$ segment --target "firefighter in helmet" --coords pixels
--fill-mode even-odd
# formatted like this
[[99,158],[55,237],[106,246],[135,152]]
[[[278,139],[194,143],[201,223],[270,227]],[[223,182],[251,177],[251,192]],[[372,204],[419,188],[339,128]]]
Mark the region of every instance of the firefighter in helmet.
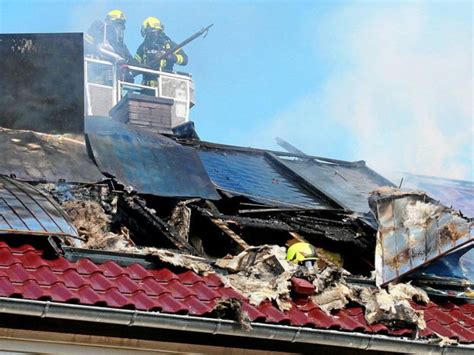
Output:
[[304,265],[307,267],[311,267],[317,259],[317,255],[316,250],[314,246],[308,243],[304,242],[297,242],[289,247],[287,251],[287,261],[291,262],[291,263]]
[[117,63],[125,63],[134,65],[138,64],[133,57],[124,42],[124,33],[126,21],[124,13],[120,10],[111,10],[106,16],[105,21],[97,20],[92,24],[87,32],[84,36],[86,54],[97,58],[111,61]]
[[[157,62],[157,57],[163,54],[168,50],[176,46],[176,43],[171,40],[164,32],[164,26],[158,18],[154,17],[149,17],[144,20],[141,29],[141,34],[144,38],[144,40],[137,50],[135,58],[138,62],[155,70],[171,72],[175,64],[185,66],[188,61],[188,57],[182,49],[179,49]],[[145,82],[150,80],[150,78],[145,78]],[[153,83],[148,83],[149,85],[153,85]]]

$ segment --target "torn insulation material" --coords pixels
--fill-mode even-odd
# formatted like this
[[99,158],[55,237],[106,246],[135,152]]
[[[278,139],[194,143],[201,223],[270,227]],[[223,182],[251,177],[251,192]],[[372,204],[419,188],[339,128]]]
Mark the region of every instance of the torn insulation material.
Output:
[[251,247],[234,257],[228,257],[216,260],[215,266],[228,271],[231,274],[225,275],[220,275],[224,282],[248,297],[250,303],[254,305],[259,305],[265,300],[274,300],[281,310],[287,310],[291,308],[291,304],[288,300],[290,291],[291,284],[290,279],[296,270],[296,266],[288,263],[286,260],[286,252],[285,248],[274,245],[266,245],[257,247]]
[[413,308],[410,303],[411,300],[421,303],[429,303],[429,298],[425,292],[408,284],[398,284],[389,286],[388,291],[384,289],[376,289],[365,287],[359,287],[357,286],[352,288],[353,293],[351,297],[351,300],[365,307],[365,318],[368,324],[382,323],[389,327],[415,327],[421,330],[425,329],[426,325],[423,315],[423,311],[418,311]]
[[149,248],[141,248],[141,253],[158,257],[162,261],[170,264],[176,266],[182,267],[187,269],[192,270],[197,273],[203,275],[210,273],[214,273],[214,270],[207,260],[202,258],[191,255],[183,254],[178,253],[167,250],[148,247]]
[[169,223],[175,230],[180,237],[185,240],[189,240],[189,234],[191,219],[191,209],[187,205],[194,202],[201,200],[199,199],[193,199],[185,201],[179,202],[175,208],[173,209]]
[[312,276],[315,287],[315,293],[309,298],[328,314],[332,311],[336,311],[344,308],[350,302],[358,303],[365,308],[365,318],[368,324],[382,323],[390,327],[396,327],[409,326],[423,330],[426,326],[422,311],[415,310],[409,302],[412,301],[425,304],[429,302],[428,295],[422,290],[411,285],[410,283],[404,284],[389,285],[388,290],[384,289],[358,286],[352,285],[347,283],[344,278],[348,273],[341,269],[327,268],[322,271],[309,270],[313,272]]
[[332,310],[336,310],[343,309],[352,297],[352,291],[349,287],[342,283],[339,283],[315,295],[311,296],[311,300],[321,308],[325,312],[329,314]]
[[221,299],[217,300],[213,310],[218,318],[230,318],[236,320],[240,325],[243,330],[248,331],[252,331],[251,321],[249,316],[246,312],[242,310],[242,301],[238,299],[232,298],[227,299]]

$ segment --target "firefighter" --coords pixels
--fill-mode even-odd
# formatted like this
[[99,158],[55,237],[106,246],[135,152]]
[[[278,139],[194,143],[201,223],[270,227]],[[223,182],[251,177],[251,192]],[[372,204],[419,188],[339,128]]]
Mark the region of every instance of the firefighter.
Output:
[[[155,58],[177,45],[164,33],[164,27],[161,21],[155,17],[149,17],[143,21],[141,29],[141,34],[144,38],[144,40],[137,50],[135,58],[138,62],[155,70],[171,72],[175,64],[185,66],[188,61],[188,57],[182,49],[177,50],[158,62]],[[149,77],[143,78],[148,85],[153,85],[154,80],[148,76]]]
[[291,263],[304,265],[307,267],[311,267],[317,259],[317,255],[315,247],[308,243],[304,242],[297,242],[289,247],[287,251],[287,261],[291,262]]
[[123,12],[120,10],[112,10],[107,15],[104,21],[97,20],[92,24],[87,32],[84,36],[86,55],[122,64],[129,64],[136,65],[138,64],[129,51],[124,42],[124,34],[126,19]]

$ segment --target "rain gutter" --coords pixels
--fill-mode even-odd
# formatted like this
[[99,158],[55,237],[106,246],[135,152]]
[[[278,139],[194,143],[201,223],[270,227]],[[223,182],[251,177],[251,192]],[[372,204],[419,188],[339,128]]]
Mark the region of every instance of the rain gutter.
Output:
[[205,333],[216,335],[222,335],[290,342],[344,347],[371,350],[411,353],[416,352],[443,354],[472,354],[474,350],[474,345],[462,345],[442,347],[422,341],[397,338],[381,335],[375,335],[329,330],[323,330],[301,327],[256,323],[252,323],[252,331],[246,331],[235,321],[184,315],[166,314],[158,312],[148,312],[71,304],[0,297],[0,313],[56,319],[121,325]]

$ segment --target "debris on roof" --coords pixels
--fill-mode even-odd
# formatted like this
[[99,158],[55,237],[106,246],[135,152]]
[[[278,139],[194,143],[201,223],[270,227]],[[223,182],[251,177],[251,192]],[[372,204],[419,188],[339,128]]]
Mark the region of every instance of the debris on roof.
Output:
[[325,312],[329,314],[331,311],[343,309],[349,302],[352,296],[352,292],[350,288],[346,285],[342,283],[337,283],[327,288],[312,296],[311,300],[321,308]]
[[230,274],[221,277],[226,281],[225,283],[231,286],[246,296],[251,304],[256,305],[260,304],[265,300],[270,300],[275,301],[281,310],[288,310],[291,306],[288,301],[290,292],[290,280],[296,268],[294,265],[289,264],[286,260],[286,249],[282,247],[265,245],[264,246],[252,247],[242,252],[234,257],[228,257],[219,259],[214,263],[218,267],[227,270]]
[[190,199],[192,200],[183,201],[179,202],[173,210],[170,219],[169,224],[174,227],[179,236],[183,239],[189,240],[189,234],[191,219],[191,209],[187,205],[190,203],[199,201],[199,199]]
[[421,331],[427,327],[423,316],[423,311],[414,309],[409,301],[415,301],[422,304],[428,304],[429,300],[428,296],[423,290],[416,288],[409,284],[398,284],[394,285],[390,284],[388,290],[382,289],[359,288],[355,300],[365,307],[365,317],[368,324],[381,323],[391,327],[400,328],[410,326],[414,326]]
[[220,318],[228,319],[228,318],[237,320],[241,326],[245,331],[252,331],[251,321],[250,317],[246,311],[242,309],[242,301],[238,299],[234,298],[229,298],[227,299],[222,299],[216,302],[214,309],[216,316]]

